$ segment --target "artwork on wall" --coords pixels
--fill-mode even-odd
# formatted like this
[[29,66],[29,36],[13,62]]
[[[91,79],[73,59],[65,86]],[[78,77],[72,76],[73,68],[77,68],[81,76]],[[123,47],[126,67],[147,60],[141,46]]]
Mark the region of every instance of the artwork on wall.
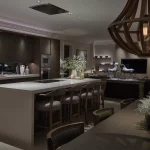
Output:
[[[87,62],[87,54],[87,50],[83,50],[77,49],[76,52],[76,56],[82,56],[80,57],[85,58],[83,59]],[[87,69],[87,63],[86,64],[85,69]]]

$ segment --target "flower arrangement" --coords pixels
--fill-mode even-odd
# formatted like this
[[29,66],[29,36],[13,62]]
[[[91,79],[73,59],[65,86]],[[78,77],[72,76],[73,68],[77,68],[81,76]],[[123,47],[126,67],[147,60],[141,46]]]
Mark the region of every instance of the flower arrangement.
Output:
[[66,62],[65,67],[65,68],[71,70],[75,70],[79,72],[81,72],[85,70],[86,68],[86,62],[83,57],[79,56],[75,56],[75,55],[72,57],[70,57],[65,60],[65,64]]
[[60,72],[64,73],[67,69],[66,68],[66,61],[61,59],[60,60]]
[[150,94],[145,98],[144,98],[141,100],[139,100],[140,104],[139,102],[137,109],[135,110],[141,113],[146,115],[150,115]]

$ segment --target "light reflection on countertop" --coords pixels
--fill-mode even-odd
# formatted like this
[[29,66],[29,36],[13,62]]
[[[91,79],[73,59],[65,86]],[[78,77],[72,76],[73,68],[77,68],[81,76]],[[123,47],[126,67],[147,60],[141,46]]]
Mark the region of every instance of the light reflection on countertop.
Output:
[[2,88],[11,89],[18,90],[29,91],[35,93],[39,93],[44,92],[49,90],[53,90],[59,88],[66,88],[71,87],[75,85],[84,84],[82,85],[92,82],[96,82],[101,80],[99,79],[93,79],[87,78],[82,80],[76,79],[64,79],[63,77],[63,81],[54,82],[50,83],[40,83],[32,81],[30,82],[22,82],[16,83],[2,84],[0,85],[0,89]]
[[41,76],[38,74],[30,74],[26,75],[16,74],[0,74],[0,80],[14,79],[25,78],[39,77]]

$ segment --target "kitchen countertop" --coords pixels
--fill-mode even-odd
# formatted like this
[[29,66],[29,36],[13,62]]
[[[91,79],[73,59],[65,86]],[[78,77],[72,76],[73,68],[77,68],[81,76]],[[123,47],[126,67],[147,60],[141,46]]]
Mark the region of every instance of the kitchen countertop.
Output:
[[[9,144],[13,144],[16,148],[17,147],[27,150],[25,149],[31,149],[31,148],[34,144],[34,117],[35,109],[34,111],[35,105],[35,95],[40,93],[47,92],[57,89],[61,88],[65,88],[72,87],[76,85],[83,85],[87,84],[91,82],[96,82],[101,80],[99,79],[93,79],[87,78],[82,80],[78,79],[66,79],[62,78],[58,80],[63,80],[65,81],[46,83],[40,83],[32,81],[33,82],[8,83],[10,84],[0,84],[0,94],[1,98],[0,103],[0,112],[1,110],[0,117],[1,122],[0,127],[0,137],[3,142],[7,142]],[[6,138],[7,136],[7,141],[6,140],[5,136]],[[57,79],[52,79],[55,80]]]
[[14,147],[4,143],[0,142],[0,150],[21,150],[21,149]]
[[26,75],[14,74],[2,74],[4,75],[1,74],[0,76],[0,80],[4,80],[13,79],[28,78],[36,77],[40,77],[40,75],[38,74],[30,74]]
[[[66,87],[71,87],[72,85],[83,84],[94,81],[98,81],[101,79],[93,79],[87,78],[82,80],[80,79],[68,79],[60,78],[62,79],[58,79],[57,80],[61,80],[63,81],[48,83],[40,83],[32,81],[33,82],[22,82],[18,83],[2,84],[1,83],[0,88],[14,89],[27,91],[31,91],[37,93],[46,91],[51,90],[57,89],[59,86],[59,88],[61,87],[68,88]],[[55,80],[57,79],[55,79],[53,79]]]

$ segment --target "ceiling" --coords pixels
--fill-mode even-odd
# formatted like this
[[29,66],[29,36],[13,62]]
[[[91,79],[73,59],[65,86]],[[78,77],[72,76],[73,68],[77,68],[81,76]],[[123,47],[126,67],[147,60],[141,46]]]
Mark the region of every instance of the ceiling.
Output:
[[[35,0],[0,0],[0,18],[2,18],[21,23],[35,27],[41,28],[43,29],[52,31],[69,36],[72,36],[86,38],[96,40],[107,40],[111,39],[107,30],[108,25],[118,16],[124,7],[127,1],[128,0],[43,0],[39,3]],[[30,9],[29,7],[39,4],[43,4],[44,3],[50,3],[57,6],[74,13],[71,15],[67,13],[65,14],[51,15],[52,16]]]

